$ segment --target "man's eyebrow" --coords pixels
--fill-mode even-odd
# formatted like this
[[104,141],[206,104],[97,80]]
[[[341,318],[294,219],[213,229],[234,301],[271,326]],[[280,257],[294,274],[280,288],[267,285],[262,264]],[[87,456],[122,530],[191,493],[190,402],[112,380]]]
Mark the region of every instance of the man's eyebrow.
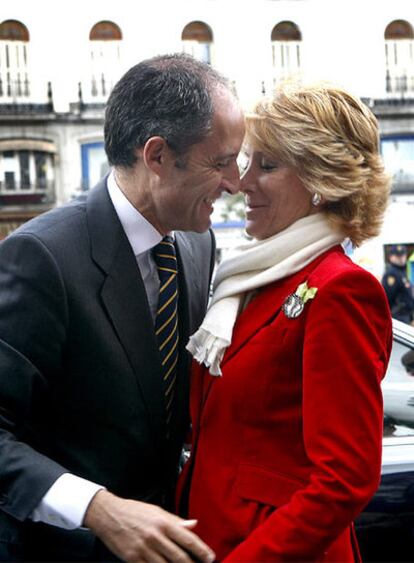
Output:
[[237,157],[238,153],[239,154],[238,152],[235,152],[231,153],[221,154],[215,157],[216,160],[219,160],[232,158]]

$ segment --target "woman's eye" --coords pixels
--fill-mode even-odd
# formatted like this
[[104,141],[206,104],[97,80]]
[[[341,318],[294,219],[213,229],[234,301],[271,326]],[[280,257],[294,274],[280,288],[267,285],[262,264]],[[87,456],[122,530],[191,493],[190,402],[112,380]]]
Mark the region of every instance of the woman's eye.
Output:
[[262,159],[260,163],[260,168],[268,171],[277,168],[277,163],[264,159]]

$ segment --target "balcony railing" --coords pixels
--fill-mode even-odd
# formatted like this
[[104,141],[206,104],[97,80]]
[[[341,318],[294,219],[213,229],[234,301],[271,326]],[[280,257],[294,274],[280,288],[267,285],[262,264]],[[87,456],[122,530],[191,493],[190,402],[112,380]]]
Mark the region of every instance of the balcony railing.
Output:
[[5,182],[0,182],[0,207],[7,206],[21,206],[26,205],[28,206],[46,204],[51,204],[55,202],[55,182],[49,179],[46,183],[46,187],[40,187],[35,185],[23,186],[16,183],[11,190],[10,186],[6,187]]
[[20,115],[24,116],[29,115],[42,115],[49,114],[53,113],[53,104],[45,104],[23,103],[2,104],[0,100],[0,115],[7,116]]
[[15,78],[11,80],[9,72],[5,73],[5,72],[0,74],[0,99],[4,97],[6,99],[11,101],[15,101],[16,99],[27,98],[30,96],[30,84],[26,72],[23,77],[19,72]]
[[2,95],[0,92],[0,116],[22,116],[33,115],[37,116],[54,113],[53,95],[51,82],[47,82],[47,88],[46,97],[43,97],[44,102],[40,103],[34,102],[28,95],[20,96],[16,96]]
[[386,92],[392,94],[414,94],[414,75],[410,74],[390,74],[387,70],[386,79]]

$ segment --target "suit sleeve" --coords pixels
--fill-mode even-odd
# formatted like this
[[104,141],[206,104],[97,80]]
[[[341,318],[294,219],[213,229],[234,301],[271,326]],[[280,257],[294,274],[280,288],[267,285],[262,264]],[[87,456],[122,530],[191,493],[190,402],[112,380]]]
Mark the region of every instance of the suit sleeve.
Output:
[[383,413],[380,383],[386,371],[392,340],[392,326],[385,295],[379,283],[368,272],[357,271],[344,275],[339,275],[321,288],[312,302],[308,302],[308,317],[306,322],[303,349],[303,438],[307,456],[314,467],[307,485],[295,492],[288,503],[280,507],[227,557],[225,561],[314,561],[320,559],[335,539],[346,529],[367,503],[378,487],[381,467]]
[[[68,316],[64,287],[58,268],[49,250],[35,236],[14,234],[0,244],[0,467],[1,509],[18,520],[23,520],[28,517],[55,480],[65,472],[64,468],[47,457],[44,452],[45,447],[36,436],[36,422],[41,419],[47,404],[47,397],[54,378],[59,373]],[[34,448],[27,444],[38,441],[38,447]]]

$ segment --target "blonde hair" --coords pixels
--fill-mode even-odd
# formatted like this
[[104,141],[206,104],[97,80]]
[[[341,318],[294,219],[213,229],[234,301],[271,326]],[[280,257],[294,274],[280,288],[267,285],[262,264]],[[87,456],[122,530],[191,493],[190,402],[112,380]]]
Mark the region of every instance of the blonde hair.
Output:
[[357,246],[367,239],[379,234],[390,191],[390,178],[385,172],[383,163],[379,153],[379,134],[377,120],[368,107],[360,100],[337,86],[323,84],[304,86],[297,83],[285,83],[278,88],[271,99],[263,99],[256,104],[253,115],[247,116],[247,139],[255,149],[292,167],[310,193],[318,193],[323,199],[323,207],[334,226],[339,229]]

